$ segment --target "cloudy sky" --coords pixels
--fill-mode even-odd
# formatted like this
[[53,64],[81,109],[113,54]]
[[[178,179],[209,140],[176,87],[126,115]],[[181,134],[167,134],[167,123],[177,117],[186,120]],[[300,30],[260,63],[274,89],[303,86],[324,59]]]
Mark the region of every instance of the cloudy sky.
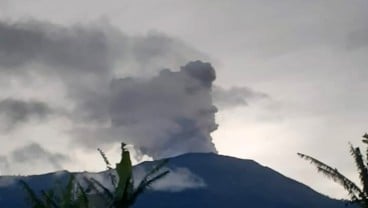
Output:
[[95,150],[99,147],[104,149],[113,160],[118,158],[119,141],[123,140],[134,145],[137,150],[136,159],[164,157],[194,151],[210,151],[242,158],[250,158],[311,186],[321,192],[340,198],[347,196],[341,188],[318,174],[312,166],[297,157],[297,151],[309,154],[339,168],[343,173],[356,179],[354,166],[348,151],[348,142],[358,146],[368,122],[367,100],[368,54],[368,2],[364,0],[328,0],[312,1],[290,0],[273,1],[263,0],[184,0],[129,1],[125,0],[92,1],[0,0],[0,154],[0,174],[31,174],[61,169],[80,170],[98,170],[103,168],[103,164]]

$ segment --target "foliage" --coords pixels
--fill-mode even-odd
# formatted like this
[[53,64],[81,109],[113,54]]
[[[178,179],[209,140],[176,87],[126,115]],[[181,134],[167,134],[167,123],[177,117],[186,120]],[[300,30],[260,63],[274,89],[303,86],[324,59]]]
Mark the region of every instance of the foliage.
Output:
[[48,191],[41,191],[41,196],[39,197],[31,188],[25,181],[21,180],[20,183],[23,188],[28,194],[28,198],[32,208],[89,208],[89,200],[86,192],[82,187],[76,180],[73,174],[70,176],[66,186],[58,190],[54,190],[52,189]]
[[128,208],[132,206],[140,195],[145,191],[156,181],[166,176],[170,172],[167,170],[161,171],[167,162],[167,160],[163,160],[157,165],[149,171],[136,188],[134,186],[132,167],[129,151],[125,148],[126,144],[122,143],[122,153],[120,162],[116,164],[115,170],[116,172],[116,177],[113,172],[114,170],[104,152],[100,149],[98,149],[106,165],[108,175],[113,186],[113,190],[109,190],[105,185],[93,178],[84,178],[84,181],[87,187],[85,188],[77,181],[75,176],[72,173],[65,187],[58,192],[52,189],[46,192],[42,190],[40,196],[34,192],[30,186],[26,182],[21,180],[20,183],[23,188],[28,195],[29,202],[32,208],[90,208],[94,207],[121,208]]
[[[353,156],[358,172],[360,180],[361,187],[356,184],[352,181],[339,172],[336,168],[333,168],[318,160],[310,156],[301,153],[297,153],[300,157],[309,161],[318,168],[317,170],[329,178],[333,180],[343,186],[348,193],[352,203],[356,203],[363,208],[368,208],[368,145],[366,151],[366,157],[363,156],[359,148],[360,147],[354,147],[349,143],[351,155]],[[362,142],[368,144],[368,134],[364,134]]]
[[117,176],[119,179],[117,183],[114,174],[110,173],[112,169],[110,163],[107,158],[103,151],[99,149],[99,151],[105,162],[109,172],[109,176],[113,186],[115,188],[112,192],[105,186],[99,182],[91,178],[92,183],[90,183],[92,189],[100,193],[98,195],[105,203],[106,207],[117,208],[127,208],[134,204],[137,198],[145,191],[156,181],[166,176],[170,172],[167,170],[161,171],[168,161],[169,160],[163,160],[147,173],[136,188],[134,188],[134,184],[132,170],[132,166],[129,151],[125,148],[125,144],[122,142],[122,152],[121,161],[117,163],[115,168]]

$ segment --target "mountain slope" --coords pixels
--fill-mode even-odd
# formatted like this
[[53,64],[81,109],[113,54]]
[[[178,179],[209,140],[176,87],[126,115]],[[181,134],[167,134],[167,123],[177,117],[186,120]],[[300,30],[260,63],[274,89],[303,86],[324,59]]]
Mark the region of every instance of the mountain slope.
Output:
[[206,186],[201,188],[184,190],[180,192],[158,191],[153,191],[145,193],[137,202],[135,208],[149,207],[149,205],[156,205],[163,208],[170,207],[224,207],[241,208],[248,207],[271,208],[316,208],[314,207],[332,208],[345,207],[343,202],[331,199],[314,191],[310,188],[298,182],[284,176],[267,167],[264,167],[251,160],[243,160],[235,158],[213,154],[188,154],[170,159],[170,169],[181,167],[189,169],[193,174],[205,180]]
[[[171,172],[167,177],[153,186],[151,190],[143,194],[137,201],[134,208],[156,207],[161,208],[179,208],[183,207],[200,208],[204,207],[219,208],[227,207],[236,208],[252,207],[261,208],[333,208],[346,207],[344,202],[332,199],[318,193],[306,186],[282,175],[269,168],[262,166],[251,160],[245,160],[208,153],[194,153],[179,156],[170,159],[168,166]],[[69,173],[65,171],[53,173],[43,175],[24,177],[0,177],[0,208],[21,208],[25,207],[24,194],[22,190],[16,182],[20,178],[24,180],[28,183],[37,191],[51,187],[55,187],[57,181],[65,182]],[[135,167],[135,173],[137,178],[143,175],[146,170],[153,166],[155,162],[146,162]],[[100,173],[99,176],[103,177],[104,173]]]
[[23,189],[19,184],[19,180],[23,180],[32,187],[32,188],[37,194],[43,190],[47,190],[51,188],[57,188],[66,182],[69,177],[70,173],[66,171],[59,171],[61,172],[50,173],[41,175],[25,176],[0,176],[0,208],[21,208],[26,207],[26,197],[25,193]]

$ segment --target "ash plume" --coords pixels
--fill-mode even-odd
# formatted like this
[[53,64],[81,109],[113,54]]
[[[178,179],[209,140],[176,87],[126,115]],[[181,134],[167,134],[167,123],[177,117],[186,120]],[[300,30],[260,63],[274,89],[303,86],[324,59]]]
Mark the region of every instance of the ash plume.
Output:
[[[138,155],[147,155],[156,159],[191,152],[217,152],[210,133],[216,130],[215,114],[217,110],[213,103],[219,104],[219,108],[242,105],[255,94],[246,89],[237,90],[234,98],[234,90],[226,90],[213,86],[215,71],[211,64],[199,61],[187,62],[194,59],[208,60],[207,56],[178,39],[159,33],[150,33],[139,36],[130,36],[109,24],[80,24],[68,26],[33,20],[15,22],[0,20],[0,80],[3,84],[6,94],[0,96],[0,124],[5,125],[8,130],[0,129],[0,133],[13,134],[32,125],[32,121],[36,119],[38,125],[48,126],[55,122],[64,125],[55,125],[59,134],[65,136],[51,139],[62,140],[75,149],[82,148],[93,151],[98,147],[107,149],[123,141],[134,145]],[[52,143],[49,138],[29,138],[33,141]],[[159,70],[166,66],[174,69],[184,63],[188,63],[176,71],[169,69]]]
[[213,104],[211,95],[212,89],[212,83],[215,79],[215,72],[211,64],[198,61],[187,63],[177,72],[166,69],[161,71],[156,77],[146,80],[131,78],[116,79],[112,81],[111,86],[112,96],[110,108],[110,112],[113,128],[121,128],[126,136],[144,154],[157,158],[191,152],[216,152],[216,148],[212,142],[211,134],[217,127],[215,120],[215,114],[217,110]]

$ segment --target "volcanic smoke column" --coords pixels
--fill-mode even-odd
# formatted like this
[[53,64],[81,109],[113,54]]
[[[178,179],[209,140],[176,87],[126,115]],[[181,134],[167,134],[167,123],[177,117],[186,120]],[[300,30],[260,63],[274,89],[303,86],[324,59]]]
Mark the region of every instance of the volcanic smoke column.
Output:
[[124,137],[143,153],[148,155],[156,159],[191,152],[217,152],[212,140],[211,133],[218,128],[215,119],[216,108],[212,102],[212,83],[216,78],[214,68],[208,63],[204,63],[200,61],[195,61],[187,64],[176,72],[166,69],[162,70],[157,76],[147,80],[132,78],[114,79],[111,85],[112,91],[110,111],[113,126],[122,130]]

